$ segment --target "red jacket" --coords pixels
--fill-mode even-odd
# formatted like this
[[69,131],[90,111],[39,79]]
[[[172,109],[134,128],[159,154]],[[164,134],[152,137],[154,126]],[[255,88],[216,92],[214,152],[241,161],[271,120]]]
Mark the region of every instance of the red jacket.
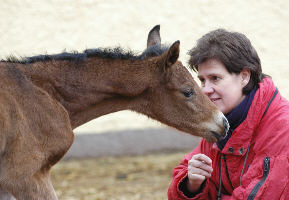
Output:
[[[221,162],[222,192],[222,200],[233,199],[251,199],[274,200],[276,199],[289,200],[289,102],[281,96],[278,92],[268,108],[266,114],[262,117],[265,112],[266,108],[273,96],[276,89],[271,78],[266,78],[260,83],[249,110],[246,118],[234,131],[231,137],[221,152],[215,144],[209,143],[203,139],[195,150],[184,157],[179,166],[176,167],[173,172],[173,179],[168,190],[168,200],[195,199],[217,199],[218,188],[220,184],[219,177],[219,166]],[[188,162],[194,154],[202,153],[207,155],[212,159],[213,171],[211,178],[206,180],[201,192],[197,194],[192,198],[187,197],[179,188],[181,183],[187,176],[187,168]]]

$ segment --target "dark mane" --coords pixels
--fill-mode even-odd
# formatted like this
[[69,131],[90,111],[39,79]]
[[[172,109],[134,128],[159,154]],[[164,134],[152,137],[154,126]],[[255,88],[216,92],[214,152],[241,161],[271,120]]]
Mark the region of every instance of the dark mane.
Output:
[[42,62],[54,60],[80,61],[84,61],[86,59],[90,57],[95,57],[111,59],[125,59],[138,60],[142,60],[148,57],[152,57],[161,55],[161,54],[167,50],[168,50],[168,46],[155,45],[148,48],[143,52],[139,55],[137,55],[133,52],[130,50],[124,50],[124,49],[120,47],[112,48],[106,48],[86,49],[83,53],[79,53],[76,51],[70,52],[72,53],[64,52],[59,54],[47,55],[48,54],[29,57],[22,57],[18,58],[14,56],[10,56],[5,60],[1,60],[1,62],[8,62],[15,63],[28,64],[38,62]]

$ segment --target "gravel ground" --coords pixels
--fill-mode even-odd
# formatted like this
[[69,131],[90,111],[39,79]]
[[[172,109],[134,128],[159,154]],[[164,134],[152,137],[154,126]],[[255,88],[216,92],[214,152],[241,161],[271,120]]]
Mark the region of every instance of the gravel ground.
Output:
[[177,152],[179,153],[161,154],[153,154],[141,156],[106,157],[103,158],[83,160],[70,160],[62,161],[55,166],[51,173],[52,181],[59,199],[64,200],[145,200],[158,200],[167,199],[167,190],[171,180],[172,170],[180,161],[186,152]]

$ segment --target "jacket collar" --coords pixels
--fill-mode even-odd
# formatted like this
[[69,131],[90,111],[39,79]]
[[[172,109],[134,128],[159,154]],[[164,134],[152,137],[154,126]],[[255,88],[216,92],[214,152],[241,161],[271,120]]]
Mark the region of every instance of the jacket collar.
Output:
[[243,101],[230,112],[227,115],[226,113],[226,117],[230,125],[230,127],[227,133],[227,136],[222,140],[217,142],[217,145],[220,150],[222,150],[232,135],[233,132],[235,128],[237,128],[246,118],[250,107],[253,100],[255,94],[257,90],[257,88],[254,88],[245,98]]
[[234,130],[231,137],[226,144],[221,153],[237,155],[241,155],[245,154],[247,150],[254,133],[258,127],[262,117],[265,111],[266,107],[274,93],[275,89],[275,86],[271,78],[264,78],[260,84],[259,82],[259,87],[255,94],[254,98],[249,109],[247,116],[243,122]]

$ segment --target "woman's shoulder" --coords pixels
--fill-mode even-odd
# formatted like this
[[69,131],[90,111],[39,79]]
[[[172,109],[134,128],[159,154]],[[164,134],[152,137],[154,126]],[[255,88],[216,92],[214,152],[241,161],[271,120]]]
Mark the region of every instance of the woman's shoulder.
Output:
[[289,156],[289,147],[288,149],[289,141],[289,102],[281,100],[283,101],[276,101],[274,105],[272,102],[272,105],[264,117],[261,121],[255,132],[254,136],[256,151],[262,151],[276,155],[285,154]]

